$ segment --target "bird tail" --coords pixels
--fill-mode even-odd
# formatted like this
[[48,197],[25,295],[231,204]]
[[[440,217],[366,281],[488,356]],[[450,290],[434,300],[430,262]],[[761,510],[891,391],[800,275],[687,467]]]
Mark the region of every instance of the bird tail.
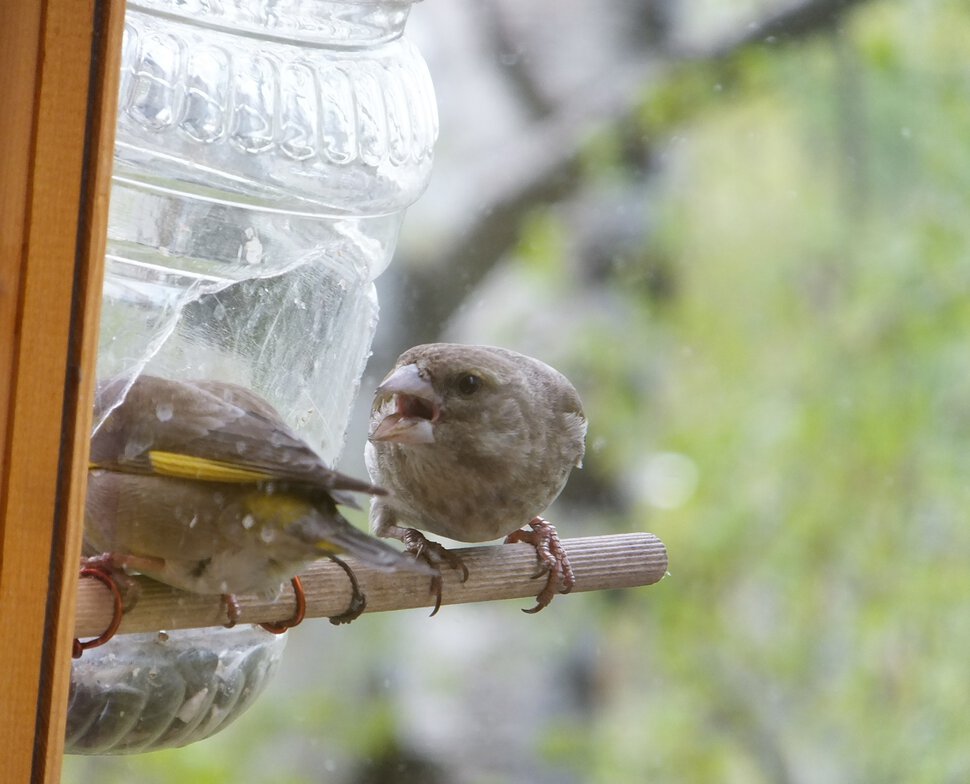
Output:
[[323,517],[317,518],[313,521],[321,525],[316,525],[312,538],[321,555],[350,555],[368,565],[383,571],[407,571],[430,575],[434,575],[435,571],[425,563],[358,529],[335,511]]

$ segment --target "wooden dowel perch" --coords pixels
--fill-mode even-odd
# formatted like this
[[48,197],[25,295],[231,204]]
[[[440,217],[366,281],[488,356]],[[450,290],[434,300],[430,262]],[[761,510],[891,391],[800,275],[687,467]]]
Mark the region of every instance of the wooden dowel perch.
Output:
[[[667,569],[667,552],[662,542],[651,533],[635,533],[562,540],[577,578],[572,593],[650,585],[662,579]],[[470,572],[467,582],[461,583],[455,570],[443,569],[443,605],[505,599],[535,597],[545,578],[532,579],[536,566],[535,550],[528,545],[514,544],[456,549]],[[119,633],[128,633],[220,625],[226,621],[226,609],[220,597],[190,594],[138,577],[139,593],[134,607],[125,614]],[[345,561],[354,571],[367,598],[366,613],[433,606],[428,577],[417,573],[380,571],[347,557]],[[352,593],[345,572],[329,560],[321,560],[301,575],[307,599],[307,617],[337,616],[346,610]],[[81,638],[100,635],[112,618],[112,599],[108,588],[96,580],[82,579],[79,584],[75,633]],[[289,587],[276,600],[239,595],[240,623],[280,622],[292,617],[295,604]]]

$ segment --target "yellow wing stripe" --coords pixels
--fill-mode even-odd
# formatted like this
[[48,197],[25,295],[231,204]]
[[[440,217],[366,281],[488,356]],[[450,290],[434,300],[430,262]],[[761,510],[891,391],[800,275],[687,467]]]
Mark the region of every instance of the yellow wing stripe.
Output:
[[230,463],[176,453],[154,450],[148,453],[153,471],[161,475],[179,478],[216,482],[241,483],[272,480],[274,475],[261,471],[237,466]]

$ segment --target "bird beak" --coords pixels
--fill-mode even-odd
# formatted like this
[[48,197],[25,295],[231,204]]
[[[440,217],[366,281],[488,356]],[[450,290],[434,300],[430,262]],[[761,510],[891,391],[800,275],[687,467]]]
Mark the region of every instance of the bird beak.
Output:
[[377,404],[380,408],[390,398],[393,402],[393,410],[379,421],[369,435],[370,441],[389,441],[404,444],[426,444],[434,442],[433,424],[439,417],[439,406],[431,383],[421,373],[416,364],[408,364],[396,369],[386,377],[375,392]]

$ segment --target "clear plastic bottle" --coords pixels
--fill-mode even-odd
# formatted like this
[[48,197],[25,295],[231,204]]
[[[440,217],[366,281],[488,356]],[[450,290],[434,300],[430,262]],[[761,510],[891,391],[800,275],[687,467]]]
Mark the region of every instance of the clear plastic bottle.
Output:
[[106,645],[86,651],[80,659],[73,661],[65,746],[65,753],[103,755],[130,754],[184,746],[222,731],[247,710],[277,674],[289,634],[274,635],[256,626],[242,626],[231,629],[214,628],[122,635],[109,641]]
[[331,462],[337,457],[378,317],[374,281],[391,259],[404,211],[423,191],[430,173],[438,123],[431,81],[419,52],[401,36],[412,0],[130,0],[127,5],[98,372],[99,378],[147,371],[173,378],[207,378],[239,383],[258,391]]

